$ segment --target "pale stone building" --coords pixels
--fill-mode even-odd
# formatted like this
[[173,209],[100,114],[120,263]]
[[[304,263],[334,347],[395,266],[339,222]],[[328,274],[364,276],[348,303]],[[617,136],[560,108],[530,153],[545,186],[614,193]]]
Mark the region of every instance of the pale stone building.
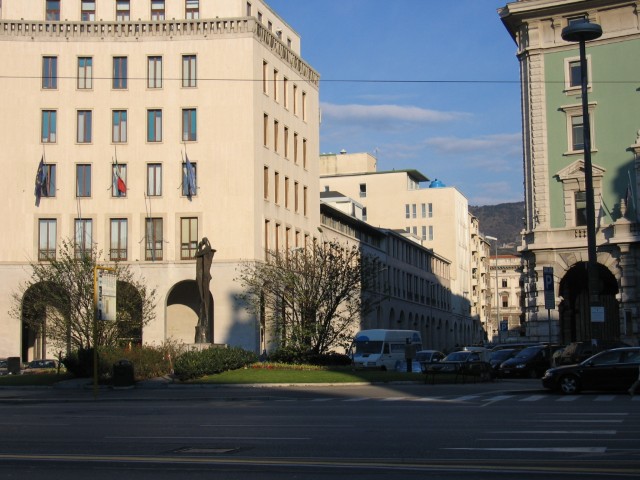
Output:
[[[475,262],[487,261],[480,253],[474,256],[473,249],[480,248],[480,244],[472,243],[471,220],[466,197],[455,188],[447,187],[437,181],[431,182],[430,188],[422,188],[429,179],[417,170],[378,171],[376,158],[367,153],[342,154],[321,154],[320,159],[320,189],[322,193],[337,191],[347,197],[355,199],[361,206],[363,220],[375,227],[402,230],[411,235],[423,246],[432,250],[451,262],[450,277],[452,298],[451,303],[451,313],[458,323],[464,325],[468,331],[475,331],[483,310],[480,304],[486,301],[482,294],[482,287],[476,289],[476,295],[473,299],[472,276],[475,268],[479,275]],[[466,339],[467,343],[483,341],[481,333],[478,338]]]
[[[0,10],[0,83],[3,91],[0,163],[5,174],[2,247],[0,251],[0,356],[20,356],[25,360],[51,355],[45,341],[26,329],[20,319],[8,317],[12,295],[29,274],[28,262],[44,261],[55,253],[63,238],[75,239],[80,249],[94,244],[104,253],[105,261],[128,262],[159,294],[155,320],[142,332],[142,343],[158,343],[170,338],[193,344],[199,304],[193,257],[199,240],[207,236],[216,252],[212,265],[211,300],[213,315],[210,342],[240,346],[259,352],[265,348],[260,320],[249,315],[235,297],[241,288],[235,280],[238,262],[264,258],[265,249],[302,245],[318,231],[319,74],[301,58],[299,35],[262,0],[81,1],[2,0]],[[34,193],[35,176],[42,158],[47,182],[37,205]],[[117,174],[127,187],[118,189]]]
[[[525,193],[525,227],[520,251],[523,258],[526,298],[524,303],[527,333],[533,338],[562,342],[618,339],[637,344],[640,333],[640,242],[639,215],[640,125],[637,80],[640,76],[640,63],[636,61],[640,53],[640,13],[637,2],[622,0],[522,0],[507,3],[498,14],[517,46],[522,89],[524,155],[523,162]],[[588,262],[585,166],[585,136],[582,109],[582,70],[578,44],[562,40],[562,29],[582,21],[600,24],[603,36],[586,43],[587,85],[593,183],[596,224],[597,303],[588,297],[586,267]],[[543,267],[553,268],[555,304],[548,322],[543,283]],[[593,305],[604,309],[597,317],[590,314]]]

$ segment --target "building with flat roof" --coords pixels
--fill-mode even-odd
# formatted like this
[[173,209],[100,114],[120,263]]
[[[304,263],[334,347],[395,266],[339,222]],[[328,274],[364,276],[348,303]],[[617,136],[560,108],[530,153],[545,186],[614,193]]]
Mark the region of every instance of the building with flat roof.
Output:
[[[217,251],[213,260],[210,304],[213,314],[208,342],[240,346],[258,352],[264,350],[260,319],[250,316],[237,301],[236,265],[245,260],[264,259],[265,250],[304,245],[318,230],[319,74],[300,57],[300,36],[262,0],[114,1],[87,2],[78,0],[2,0],[0,10],[0,80],[3,92],[0,164],[5,174],[5,206],[1,214],[5,231],[0,252],[0,311],[10,311],[12,294],[29,275],[29,262],[48,261],[65,238],[73,239],[80,250],[96,245],[107,262],[125,262],[159,292],[154,321],[143,330],[140,341],[150,344],[172,339],[193,344],[200,305],[194,256],[199,240],[206,236]],[[0,356],[20,356],[25,360],[51,356],[46,340],[27,328],[20,319],[1,316]],[[35,178],[41,159],[45,184],[34,197]]]

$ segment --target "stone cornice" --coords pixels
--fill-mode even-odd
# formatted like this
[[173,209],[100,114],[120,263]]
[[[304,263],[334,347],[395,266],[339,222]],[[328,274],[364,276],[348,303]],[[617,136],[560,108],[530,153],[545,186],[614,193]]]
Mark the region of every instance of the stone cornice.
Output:
[[123,41],[137,42],[144,41],[168,41],[189,38],[208,38],[214,36],[251,34],[263,45],[288,64],[304,79],[317,88],[319,84],[319,74],[306,63],[264,26],[253,18],[239,18],[155,21],[101,22],[39,21],[19,20],[0,20],[0,41],[8,41],[18,39],[29,39],[33,41],[80,41],[84,40]]

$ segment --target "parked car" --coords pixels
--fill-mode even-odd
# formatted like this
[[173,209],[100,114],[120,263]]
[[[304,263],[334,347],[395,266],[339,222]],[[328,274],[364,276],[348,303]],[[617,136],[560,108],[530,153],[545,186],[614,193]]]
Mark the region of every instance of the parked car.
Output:
[[56,373],[58,366],[57,360],[45,359],[40,360],[34,360],[28,363],[26,367],[22,372],[24,374],[53,373]]
[[445,354],[439,351],[433,350],[421,350],[416,353],[416,360],[420,365],[423,372],[426,370],[427,365],[434,363],[439,362],[445,358]]
[[8,364],[6,359],[0,359],[0,376],[8,375]]
[[638,373],[640,366],[640,347],[626,347],[613,349],[598,353],[578,364],[561,366],[547,370],[542,380],[543,387],[566,394],[574,394],[584,390],[627,390],[638,377]]
[[556,349],[561,348],[560,346],[544,345],[538,345],[525,348],[519,351],[515,356],[504,361],[500,366],[498,372],[501,377],[519,377],[538,378],[542,376],[546,370],[551,367],[551,360],[553,353]]
[[627,347],[630,346],[622,342],[614,341],[601,341],[597,343],[587,342],[574,342],[567,345],[557,360],[557,365],[566,365],[579,363],[602,351],[617,348]]
[[502,363],[507,360],[515,356],[521,350],[513,348],[509,349],[505,348],[492,351],[490,354],[489,362],[491,366],[491,372],[494,377],[499,377],[499,368]]
[[457,375],[461,374],[476,375],[481,376],[489,373],[489,363],[485,361],[483,352],[477,351],[464,350],[450,353],[440,361],[426,365],[424,372],[428,375],[434,375],[442,373],[448,373]]

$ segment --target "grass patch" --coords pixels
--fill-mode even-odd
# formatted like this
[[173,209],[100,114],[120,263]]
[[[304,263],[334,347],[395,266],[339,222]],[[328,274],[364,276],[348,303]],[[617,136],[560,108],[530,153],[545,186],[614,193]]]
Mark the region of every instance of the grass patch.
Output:
[[60,381],[67,380],[74,377],[70,374],[41,373],[43,374],[17,375],[0,376],[0,386],[50,386]]
[[225,372],[200,378],[186,383],[209,384],[269,384],[282,383],[286,384],[305,383],[352,383],[356,382],[375,383],[382,383],[402,381],[417,382],[424,382],[424,375],[419,373],[392,372],[376,370],[353,370],[349,367],[339,368],[326,368],[306,366],[287,366],[283,365],[262,367],[255,365],[249,367]]

